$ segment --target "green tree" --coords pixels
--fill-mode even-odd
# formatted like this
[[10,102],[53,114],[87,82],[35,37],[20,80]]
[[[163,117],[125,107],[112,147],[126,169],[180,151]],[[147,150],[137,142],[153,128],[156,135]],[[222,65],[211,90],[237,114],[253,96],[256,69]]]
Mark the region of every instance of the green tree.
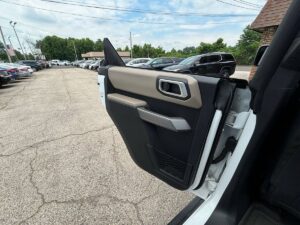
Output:
[[127,52],[131,50],[129,48],[126,44],[126,46],[124,50],[124,51],[128,51]]
[[103,41],[101,39],[97,39],[97,40],[94,45],[94,50],[97,51],[101,51],[99,52],[103,51],[104,47],[103,45]]
[[261,38],[261,34],[257,32],[250,29],[249,30],[249,26],[244,29],[242,36],[241,34],[239,41],[233,50],[233,53],[239,65],[248,65],[252,63],[256,54],[256,52],[260,44]]
[[[260,42],[261,36],[260,34],[246,27],[238,42],[235,46],[227,46],[223,38],[218,38],[215,42],[211,43],[202,42],[197,46],[188,46],[182,49],[177,50],[173,48],[171,51],[167,52],[161,47],[155,47],[150,44],[146,43],[143,45],[134,45],[132,49],[134,58],[143,57],[150,57],[152,58],[164,56],[177,57],[183,58],[198,54],[203,54],[213,52],[222,51],[232,53],[235,57],[239,65],[240,64],[251,64],[252,62]],[[71,38],[66,39],[55,36],[48,36],[43,39],[36,42],[35,46],[42,49],[41,50],[48,60],[55,59],[62,59],[75,60],[74,46],[74,42],[76,47],[78,58],[81,59],[81,54],[93,51],[103,51],[103,42],[100,38],[95,42],[88,38],[77,39]],[[0,58],[6,59],[5,51],[3,51],[3,44],[2,46],[2,51],[0,45]],[[128,46],[124,48],[125,52],[130,50]],[[118,50],[123,51],[120,47]]]
[[197,47],[196,52],[199,54],[203,54],[213,52],[222,51],[226,50],[227,46],[222,38],[218,38],[216,42],[212,43],[207,43],[201,42],[199,46]]

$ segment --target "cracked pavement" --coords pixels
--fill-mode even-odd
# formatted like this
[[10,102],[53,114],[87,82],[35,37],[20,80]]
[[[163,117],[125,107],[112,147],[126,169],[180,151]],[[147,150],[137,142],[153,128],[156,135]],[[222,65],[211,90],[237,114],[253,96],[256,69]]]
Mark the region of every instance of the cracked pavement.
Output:
[[75,68],[57,68],[40,71],[36,73],[30,78],[21,80],[1,88],[0,91],[0,224],[6,225],[11,224],[150,224],[166,224],[192,199],[192,195],[178,191],[174,189],[138,168],[131,159],[117,130],[104,109],[100,104],[96,77],[96,73]]

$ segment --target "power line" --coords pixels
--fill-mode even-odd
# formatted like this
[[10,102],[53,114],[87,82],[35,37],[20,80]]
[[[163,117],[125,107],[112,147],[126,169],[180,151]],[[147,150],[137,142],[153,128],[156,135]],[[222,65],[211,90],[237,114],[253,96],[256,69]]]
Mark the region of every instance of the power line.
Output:
[[40,1],[58,4],[74,6],[78,6],[88,8],[98,9],[116,11],[126,12],[133,13],[138,13],[151,14],[158,15],[179,16],[191,16],[212,17],[246,17],[253,16],[255,15],[235,14],[207,14],[191,12],[181,12],[177,11],[173,12],[161,11],[155,11],[139,9],[134,9],[118,7],[107,6],[93,5],[89,4],[85,4],[78,2],[69,0],[65,1],[51,0],[40,0]]
[[251,7],[260,9],[260,8],[263,6],[259,5],[249,2],[241,0],[231,0],[237,3],[242,5],[243,6]]
[[232,1],[238,2],[242,4],[249,5],[250,6],[257,7],[261,8],[263,5],[258,4],[250,2],[243,0],[234,0]]
[[[0,2],[5,2],[3,3],[9,4],[16,5],[24,7],[36,9],[45,11],[58,13],[68,15],[93,19],[99,19],[107,21],[114,21],[132,23],[150,24],[163,25],[202,25],[198,23],[197,24],[193,24],[189,23],[190,24],[184,23],[174,23],[158,22],[146,21],[128,20],[121,19],[105,18],[102,17],[85,15],[76,13],[66,12],[55,10],[48,9],[32,6],[18,3],[14,3],[3,0],[0,0]],[[224,24],[237,23],[236,21],[232,22],[228,21],[224,21],[226,22],[212,23],[209,24]]]
[[251,10],[259,11],[259,9],[257,8],[252,8],[244,6],[238,5],[228,2],[221,0],[215,0],[218,2],[229,5],[234,6],[240,8]]
[[[19,32],[23,34],[28,36],[32,36],[37,38],[41,38],[41,37],[37,35],[29,34],[29,33],[22,30],[18,29],[18,33]],[[8,32],[9,30],[9,35],[13,37],[14,36],[12,32],[11,34],[11,28],[10,27],[2,26],[1,24],[2,28],[5,28]]]
[[[13,20],[20,24],[24,26],[32,27],[33,29],[38,30],[45,33],[46,31],[49,34],[56,35],[53,33],[49,32],[45,30],[43,30],[37,27],[32,26],[28,24],[24,24],[23,22],[18,21],[14,19],[10,19],[5,17],[0,16],[0,19],[9,21]],[[29,33],[19,29],[20,28],[16,29],[19,30],[17,31],[26,35],[36,37],[41,38],[41,37],[37,35],[29,34]],[[12,30],[11,29],[10,27],[2,26],[4,28],[8,30]]]

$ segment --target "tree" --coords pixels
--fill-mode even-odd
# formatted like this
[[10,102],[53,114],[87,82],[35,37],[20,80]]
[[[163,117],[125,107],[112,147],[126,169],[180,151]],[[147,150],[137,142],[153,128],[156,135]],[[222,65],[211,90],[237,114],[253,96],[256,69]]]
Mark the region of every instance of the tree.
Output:
[[216,42],[212,43],[213,44],[201,42],[199,46],[197,47],[196,52],[199,54],[203,54],[213,52],[222,51],[226,50],[227,46],[222,38],[218,38]]
[[103,45],[103,41],[101,39],[97,39],[97,40],[94,45],[94,51],[101,51],[99,52],[103,51],[104,47]]
[[239,64],[244,65],[242,64],[248,65],[252,63],[256,54],[256,52],[259,46],[261,38],[261,34],[255,31],[251,30],[250,30],[249,26],[243,30],[243,34],[241,35],[239,40],[237,44],[233,50],[233,53],[238,63]]
[[[164,56],[184,58],[199,54],[222,51],[232,53],[235,57],[238,63],[247,65],[251,64],[255,56],[256,51],[259,46],[261,35],[247,27],[246,27],[238,42],[235,46],[227,46],[223,38],[218,38],[215,42],[211,43],[202,42],[197,46],[188,46],[182,49],[177,50],[173,48],[170,52],[166,52],[161,46],[155,47],[148,43],[141,45],[134,45],[132,48],[133,55],[135,58],[144,57],[149,57],[154,58]],[[74,43],[76,47],[78,58],[81,59],[81,54],[93,51],[103,51],[104,48],[102,39],[97,39],[95,42],[88,38],[77,39],[71,38],[66,39],[55,36],[48,36],[43,39],[36,42],[35,46],[42,49],[41,50],[48,60],[54,59],[69,60],[75,60]],[[1,45],[0,48],[0,57],[4,59],[7,57],[3,52],[3,46],[1,52]],[[129,47],[125,46],[124,51],[130,51]],[[118,48],[119,51],[122,51],[122,48]]]

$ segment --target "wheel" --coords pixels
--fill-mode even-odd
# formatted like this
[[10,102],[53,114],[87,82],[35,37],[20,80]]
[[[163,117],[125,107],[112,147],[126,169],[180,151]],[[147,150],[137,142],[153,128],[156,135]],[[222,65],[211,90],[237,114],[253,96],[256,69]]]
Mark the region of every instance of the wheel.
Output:
[[230,73],[228,69],[224,69],[221,73],[222,77],[227,78],[231,77],[230,76]]

